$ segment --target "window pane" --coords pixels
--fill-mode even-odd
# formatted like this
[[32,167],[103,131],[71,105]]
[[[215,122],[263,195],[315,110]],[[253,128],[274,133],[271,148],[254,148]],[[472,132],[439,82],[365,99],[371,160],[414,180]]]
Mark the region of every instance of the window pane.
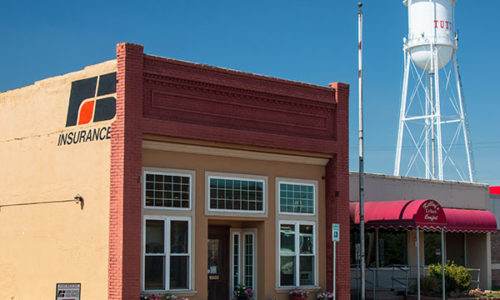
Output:
[[188,281],[189,271],[189,256],[170,256],[170,289],[187,289],[189,280]]
[[240,252],[239,245],[239,235],[235,234],[234,236],[233,255],[233,281],[234,285],[233,290],[236,286],[236,285],[240,283],[239,276],[239,250]]
[[165,290],[164,282],[165,266],[164,262],[165,256],[145,256],[145,290]]
[[280,183],[280,212],[293,213],[314,214],[314,193],[312,185],[283,183]]
[[219,257],[220,253],[220,249],[219,251],[220,246],[219,244],[220,240],[218,239],[209,239],[208,242],[208,270],[209,274],[218,274],[219,272],[218,267],[221,260],[222,259]]
[[313,254],[314,252],[314,248],[313,229],[313,225],[300,225],[300,253],[303,254]]
[[441,234],[437,232],[424,232],[424,249],[425,265],[441,263]]
[[146,182],[145,199],[146,201],[145,206],[152,207],[189,208],[190,177],[181,175],[153,174],[147,174],[145,176]]
[[164,253],[164,220],[146,220],[146,253]]
[[281,256],[280,259],[280,285],[283,286],[295,286],[295,256]]
[[390,266],[394,264],[407,264],[407,231],[391,231],[379,230],[379,252],[380,266],[384,267],[386,266]]
[[245,235],[245,246],[244,250],[245,250],[244,256],[245,264],[244,266],[245,270],[244,272],[245,280],[244,284],[249,287],[253,289],[253,272],[254,268],[253,259],[253,235],[249,234]]
[[371,230],[367,230],[369,231],[366,231],[365,240],[365,260],[366,266],[372,267],[376,267],[376,238],[375,231]]
[[263,211],[264,194],[263,191],[264,183],[256,180],[238,180],[228,179],[210,178],[210,209],[232,210],[249,211]]
[[300,284],[301,286],[308,285],[314,285],[314,256],[300,256],[299,268],[300,270]]
[[280,253],[283,254],[294,254],[295,252],[295,225],[289,224],[281,224],[280,229],[280,246],[281,244]]
[[171,221],[171,253],[188,253],[188,221]]

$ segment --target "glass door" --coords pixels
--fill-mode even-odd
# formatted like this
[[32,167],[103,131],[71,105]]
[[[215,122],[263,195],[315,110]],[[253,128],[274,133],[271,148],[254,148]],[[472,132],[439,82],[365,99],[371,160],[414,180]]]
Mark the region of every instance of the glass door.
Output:
[[256,265],[257,262],[256,257],[256,243],[257,229],[231,229],[231,286],[233,290],[240,284],[252,289],[255,296],[256,288],[256,274],[257,270]]

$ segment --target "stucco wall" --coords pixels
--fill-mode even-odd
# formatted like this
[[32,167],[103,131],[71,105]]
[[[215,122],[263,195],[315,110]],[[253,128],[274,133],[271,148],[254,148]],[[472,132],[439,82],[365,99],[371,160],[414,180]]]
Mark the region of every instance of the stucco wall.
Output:
[[[2,207],[0,213],[0,299],[55,299],[56,283],[82,283],[81,299],[107,299],[107,276],[110,169],[110,141],[107,137],[107,129],[113,120],[66,127],[68,108],[73,81],[116,72],[116,60],[84,68],[80,71],[40,81],[30,86],[0,94],[0,192],[0,205],[40,202],[44,204]],[[99,138],[63,145],[59,143],[60,135],[103,128],[104,131]],[[83,208],[74,202],[47,203],[53,201],[72,199],[78,193],[85,199]]]
[[[426,199],[432,199],[437,201],[442,207],[453,208],[476,209],[489,210],[490,205],[488,185],[478,184],[450,181],[434,181],[422,179],[403,177],[396,177],[387,175],[365,174],[365,201],[415,200]],[[359,178],[357,172],[350,172],[350,201],[359,201]]]
[[489,233],[482,233],[480,234],[468,234],[466,238],[466,251],[467,267],[477,269],[481,269],[480,276],[480,288],[485,289],[491,289],[491,249]]
[[[316,231],[318,243],[317,273],[319,286],[324,290],[326,286],[326,264],[325,217],[323,213],[325,209],[325,183],[323,179],[325,172],[325,166],[307,164],[220,156],[162,151],[145,149],[143,153],[143,166],[148,167],[181,169],[195,171],[195,206],[194,267],[194,287],[195,293],[189,293],[190,299],[207,299],[207,251],[208,225],[218,224],[236,227],[257,228],[258,249],[257,274],[257,299],[288,299],[288,290],[281,291],[276,289],[277,268],[276,261],[277,257],[276,244],[277,235],[276,202],[276,177],[317,180],[319,194],[317,212],[318,225]],[[267,176],[267,217],[240,217],[206,216],[205,211],[205,187],[206,183],[205,172],[219,172]],[[143,210],[143,214],[162,214],[161,210],[156,209]],[[293,220],[301,220],[299,216]]]

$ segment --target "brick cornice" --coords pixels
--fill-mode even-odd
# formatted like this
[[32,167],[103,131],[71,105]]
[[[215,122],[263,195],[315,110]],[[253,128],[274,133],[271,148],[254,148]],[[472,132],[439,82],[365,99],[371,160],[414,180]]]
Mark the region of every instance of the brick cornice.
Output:
[[328,103],[335,103],[335,99],[332,96],[332,88],[320,86],[305,83],[287,80],[266,76],[200,64],[159,57],[155,56],[145,55],[144,67],[146,72],[159,75],[168,76],[190,80],[216,84],[221,84],[238,88],[267,92],[291,97],[295,97]]
[[197,90],[204,93],[212,93],[232,97],[259,100],[273,103],[299,106],[306,109],[319,109],[329,111],[334,110],[336,105],[334,102],[328,102],[320,101],[308,98],[300,98],[296,96],[286,96],[280,94],[250,89],[239,88],[227,85],[192,80],[169,76],[147,72],[144,72],[144,78],[146,83],[159,86],[188,90]]

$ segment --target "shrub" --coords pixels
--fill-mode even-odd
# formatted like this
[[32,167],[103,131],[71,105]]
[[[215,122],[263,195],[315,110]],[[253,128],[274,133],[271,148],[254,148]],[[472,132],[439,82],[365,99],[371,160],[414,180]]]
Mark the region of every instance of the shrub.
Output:
[[[446,293],[449,294],[452,292],[456,293],[460,293],[469,289],[471,281],[471,276],[464,266],[458,266],[453,262],[448,262],[445,266],[445,277]],[[441,293],[442,267],[440,263],[435,265],[429,265],[428,277],[434,278],[438,280],[439,284],[439,292]]]

